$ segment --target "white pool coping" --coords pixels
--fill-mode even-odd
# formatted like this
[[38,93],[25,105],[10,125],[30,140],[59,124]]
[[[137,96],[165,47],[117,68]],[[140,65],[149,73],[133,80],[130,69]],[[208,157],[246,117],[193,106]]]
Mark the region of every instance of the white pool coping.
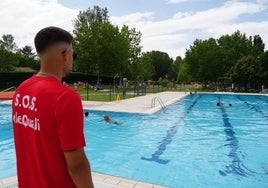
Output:
[[[151,184],[143,182],[135,181],[136,180],[131,180],[119,177],[112,176],[94,172],[92,172],[93,183],[95,188],[168,188],[163,186]],[[0,188],[18,188],[17,177],[15,176],[12,177],[7,178],[3,179],[0,179]]]
[[[85,101],[82,101],[84,109],[91,110],[105,111],[122,112],[134,113],[151,114],[156,112],[162,108],[159,102],[159,100],[163,102],[165,106],[167,106],[175,102],[188,95],[190,93],[188,92],[160,92],[162,93],[148,94],[146,95],[123,100],[108,102]],[[152,103],[155,99],[155,106],[152,107]]]

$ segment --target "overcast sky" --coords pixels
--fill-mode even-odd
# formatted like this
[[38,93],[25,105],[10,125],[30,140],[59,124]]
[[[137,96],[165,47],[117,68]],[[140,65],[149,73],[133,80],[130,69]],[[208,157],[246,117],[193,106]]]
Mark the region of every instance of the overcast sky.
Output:
[[114,24],[120,26],[124,24],[133,27],[142,32],[142,41],[143,51],[159,50],[167,53],[174,59],[178,56],[184,57],[186,49],[190,47],[195,39],[207,39],[211,37],[218,38],[223,35],[227,34],[231,34],[238,30],[250,37],[259,34],[266,45],[266,50],[268,50],[268,0],[232,0],[228,1],[220,0],[0,0],[0,37],[4,34],[11,34],[15,37],[15,41],[20,48],[26,45],[33,45],[33,39],[37,31],[44,27],[53,25],[61,27],[71,32],[73,29],[73,21],[77,16],[80,10],[85,10],[94,6],[98,5],[102,8],[106,7],[109,11],[110,21]]

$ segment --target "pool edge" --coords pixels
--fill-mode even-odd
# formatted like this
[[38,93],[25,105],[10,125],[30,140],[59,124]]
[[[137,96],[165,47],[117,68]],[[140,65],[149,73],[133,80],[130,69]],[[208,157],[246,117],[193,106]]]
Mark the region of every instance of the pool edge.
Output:
[[[122,188],[126,187],[133,188],[137,187],[142,188],[169,188],[164,186],[138,181],[120,177],[103,174],[95,172],[92,172],[92,176],[95,188]],[[16,188],[17,186],[17,176],[13,176],[11,177],[0,179],[0,188]]]

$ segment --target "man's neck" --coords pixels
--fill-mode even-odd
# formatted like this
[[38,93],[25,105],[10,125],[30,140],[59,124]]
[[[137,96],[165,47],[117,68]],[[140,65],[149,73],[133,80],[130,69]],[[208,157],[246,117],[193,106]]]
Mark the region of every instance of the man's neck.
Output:
[[46,76],[53,77],[59,80],[60,82],[62,78],[62,77],[55,73],[53,73],[49,71],[45,71],[41,69],[37,74],[39,76],[44,76],[45,77]]

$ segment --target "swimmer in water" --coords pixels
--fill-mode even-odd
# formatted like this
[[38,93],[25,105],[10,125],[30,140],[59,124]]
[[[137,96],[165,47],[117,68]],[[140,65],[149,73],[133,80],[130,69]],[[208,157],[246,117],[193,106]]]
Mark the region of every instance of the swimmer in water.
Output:
[[115,121],[112,119],[106,114],[103,116],[103,119],[108,123],[112,123],[117,125],[121,125],[122,123]]

